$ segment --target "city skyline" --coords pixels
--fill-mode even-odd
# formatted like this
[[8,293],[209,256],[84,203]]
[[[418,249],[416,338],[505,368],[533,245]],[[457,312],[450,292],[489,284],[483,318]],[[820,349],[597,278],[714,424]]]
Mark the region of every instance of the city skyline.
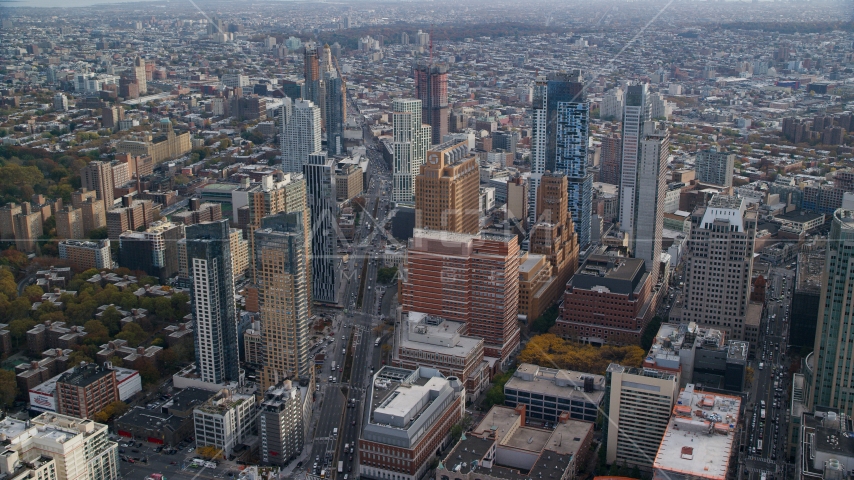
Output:
[[240,6],[226,1],[103,3],[77,8],[31,8],[51,0],[3,3],[0,15],[0,359],[5,359],[2,434],[10,441],[0,475],[63,480],[228,475],[246,479],[273,473],[298,480],[557,479],[702,477],[708,480],[815,480],[844,478],[854,456],[848,336],[846,235],[854,201],[854,53],[848,2],[825,0],[810,2],[563,2],[313,3],[275,2]]

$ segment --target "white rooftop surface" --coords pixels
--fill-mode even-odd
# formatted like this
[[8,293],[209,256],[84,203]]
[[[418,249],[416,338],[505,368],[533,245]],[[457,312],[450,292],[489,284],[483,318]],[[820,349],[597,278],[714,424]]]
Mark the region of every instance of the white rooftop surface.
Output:
[[531,254],[529,253],[526,258],[526,259],[519,267],[519,272],[530,272],[537,264],[543,257],[543,255],[535,254]]
[[731,454],[741,401],[739,397],[695,391],[693,384],[688,384],[681,392],[660,446],[653,466],[655,470],[671,471],[690,477],[713,479],[725,479]]
[[424,386],[418,385],[398,386],[390,399],[374,411],[374,415],[386,415],[390,417],[398,418],[411,417],[421,409],[423,405],[429,402],[430,390],[440,390],[448,381],[438,377],[433,377],[428,380]]
[[427,315],[420,312],[409,312],[406,330],[400,335],[400,347],[407,349],[425,351],[458,357],[465,357],[474,350],[481,341],[477,338],[459,335],[459,331],[463,325],[463,323],[445,320],[438,325],[429,325],[421,322]]
[[7,417],[0,422],[0,433],[5,434],[8,439],[14,439],[27,430],[26,423],[23,421],[18,420],[11,417]]

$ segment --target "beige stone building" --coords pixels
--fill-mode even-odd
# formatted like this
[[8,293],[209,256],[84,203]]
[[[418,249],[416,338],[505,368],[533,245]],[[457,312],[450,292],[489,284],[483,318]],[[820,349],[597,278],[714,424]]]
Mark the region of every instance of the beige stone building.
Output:
[[237,278],[246,274],[249,267],[249,242],[243,238],[243,233],[241,229],[233,228],[230,231],[229,237],[232,261],[232,269],[234,277]]
[[119,142],[116,147],[118,153],[128,153],[134,156],[150,156],[155,165],[168,159],[175,158],[190,152],[192,148],[191,137],[189,132],[178,134],[174,132],[171,122],[167,119],[162,119],[160,123],[161,131],[157,136],[148,134],[141,138],[137,139],[126,139]]
[[730,339],[745,340],[745,322],[750,298],[754,245],[758,212],[748,209],[746,200],[737,196],[715,195],[707,206],[695,209],[691,216],[692,225],[687,248],[687,259],[685,273],[685,290],[682,317],[683,322],[693,322],[725,331]]
[[427,160],[415,180],[416,228],[426,228],[460,233],[475,234],[480,230],[479,185],[479,168],[476,156],[468,154],[468,148],[465,142],[450,141],[442,144],[427,152]]
[[362,170],[359,166],[351,164],[343,164],[339,163],[336,173],[336,195],[337,201],[342,202],[347,201],[361,194],[364,188],[363,183],[364,174]]

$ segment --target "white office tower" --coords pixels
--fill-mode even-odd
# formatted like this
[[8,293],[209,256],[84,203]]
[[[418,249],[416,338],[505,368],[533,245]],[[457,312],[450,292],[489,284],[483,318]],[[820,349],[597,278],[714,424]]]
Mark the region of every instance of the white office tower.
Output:
[[657,283],[661,249],[665,197],[667,185],[665,177],[669,154],[669,133],[663,124],[659,130],[654,122],[646,123],[646,131],[641,141],[637,181],[637,193],[635,213],[635,233],[631,238],[630,248],[635,258],[644,259],[646,271],[650,273],[653,284]]
[[753,256],[757,219],[757,211],[748,210],[746,200],[737,196],[715,195],[706,207],[698,207],[691,215],[691,229],[688,242],[685,278],[685,294],[682,318],[683,323],[695,322],[699,325],[712,327],[726,332],[729,339],[745,340],[744,322],[747,312],[751,288]]
[[66,96],[62,93],[58,93],[54,95],[53,100],[54,110],[63,112],[68,110],[68,100]]
[[304,100],[293,101],[286,97],[281,108],[281,126],[280,147],[282,159],[282,168],[285,173],[303,173],[303,167],[307,162],[310,154],[321,150],[321,117],[320,108],[310,101]]
[[648,90],[646,83],[637,85],[630,85],[627,90],[624,109],[621,177],[619,198],[620,202],[620,213],[619,218],[621,231],[633,236],[635,228],[635,203],[638,192],[637,184],[638,166],[640,151],[640,143],[642,138],[644,125],[650,118],[650,111],[647,99]]
[[671,119],[674,107],[674,103],[668,102],[662,93],[654,93],[650,95],[650,101],[651,117],[654,119],[667,120]]
[[539,76],[535,81],[533,92],[531,155],[531,173],[528,180],[528,225],[534,225],[536,221],[537,193],[541,179],[546,167],[547,135],[547,77]]
[[415,178],[420,172],[420,168],[424,163],[427,151],[430,147],[432,131],[430,125],[422,124],[422,101],[415,99],[395,99],[392,106],[393,140],[394,159],[393,164],[393,182],[392,201],[396,203],[414,205],[414,190]]
[[606,370],[606,384],[607,396],[603,405],[607,426],[603,431],[603,440],[606,450],[606,460],[612,464],[617,464],[650,468],[652,465],[670,420],[671,413],[679,391],[679,377],[672,372],[647,368],[633,368],[611,363]]
[[622,120],[624,105],[625,93],[620,87],[616,87],[604,95],[600,110],[600,118],[618,121]]

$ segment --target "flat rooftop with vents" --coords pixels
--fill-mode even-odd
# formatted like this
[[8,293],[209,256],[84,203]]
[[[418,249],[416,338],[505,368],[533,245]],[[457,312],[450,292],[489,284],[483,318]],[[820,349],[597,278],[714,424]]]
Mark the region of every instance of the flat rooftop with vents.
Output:
[[741,401],[741,397],[706,392],[696,389],[694,384],[688,384],[680,393],[654,462],[654,480],[671,480],[675,478],[702,478],[716,480],[722,480],[726,478],[737,429]]

